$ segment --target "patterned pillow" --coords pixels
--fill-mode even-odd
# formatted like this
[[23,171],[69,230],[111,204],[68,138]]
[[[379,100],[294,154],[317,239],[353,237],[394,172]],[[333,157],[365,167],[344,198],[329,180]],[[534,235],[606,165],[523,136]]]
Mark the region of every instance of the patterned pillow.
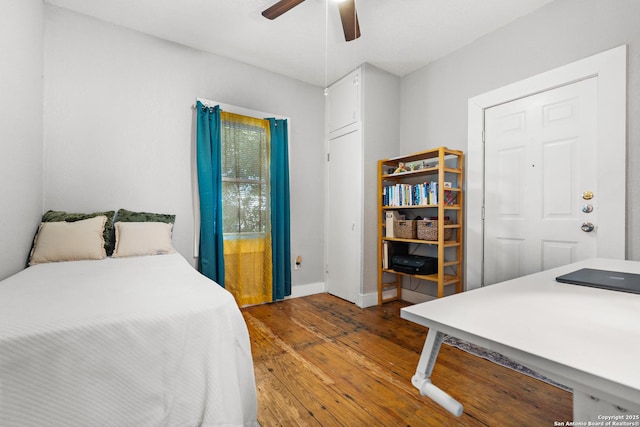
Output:
[[163,214],[143,212],[137,212],[131,211],[124,209],[119,209],[116,216],[116,221],[127,222],[161,222],[165,223],[174,224],[175,222],[175,215],[169,214]]
[[42,216],[42,222],[59,222],[63,221],[68,222],[74,222],[91,218],[98,216],[106,216],[107,220],[105,224],[103,236],[104,236],[104,245],[107,256],[111,255],[115,246],[114,219],[115,211],[111,211],[90,213],[71,213],[63,211],[57,211],[49,210]]

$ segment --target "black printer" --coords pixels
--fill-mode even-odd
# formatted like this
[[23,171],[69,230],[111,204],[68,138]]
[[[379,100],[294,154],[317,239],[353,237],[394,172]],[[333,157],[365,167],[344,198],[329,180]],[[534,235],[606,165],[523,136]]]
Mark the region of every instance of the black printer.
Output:
[[415,255],[393,255],[391,268],[396,271],[411,274],[418,274],[423,275],[434,274],[438,272],[438,265],[437,258]]

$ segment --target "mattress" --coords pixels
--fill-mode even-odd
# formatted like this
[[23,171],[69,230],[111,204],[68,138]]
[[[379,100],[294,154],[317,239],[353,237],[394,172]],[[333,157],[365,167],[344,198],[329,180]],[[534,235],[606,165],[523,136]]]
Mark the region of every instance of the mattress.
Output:
[[257,399],[249,335],[242,315],[231,294],[199,273],[179,254],[143,257],[50,263],[32,266],[0,282],[0,426],[252,426],[257,425]]

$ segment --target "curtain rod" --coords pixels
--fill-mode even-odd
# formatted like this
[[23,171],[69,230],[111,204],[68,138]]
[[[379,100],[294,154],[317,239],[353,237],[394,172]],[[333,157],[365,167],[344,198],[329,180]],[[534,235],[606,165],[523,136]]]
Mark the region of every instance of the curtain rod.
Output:
[[196,102],[191,107],[195,109],[197,105],[197,101],[200,101],[205,107],[210,108],[219,105],[222,111],[225,111],[238,114],[245,115],[251,117],[259,118],[272,117],[278,119],[285,119],[291,121],[289,117],[287,116],[265,112],[255,110],[237,106],[216,101],[197,97]]
[[194,110],[197,106],[197,102],[199,101],[206,107],[212,107],[218,104],[217,102],[206,99],[200,98],[196,98],[196,101],[193,105],[192,103],[192,108],[194,108]]

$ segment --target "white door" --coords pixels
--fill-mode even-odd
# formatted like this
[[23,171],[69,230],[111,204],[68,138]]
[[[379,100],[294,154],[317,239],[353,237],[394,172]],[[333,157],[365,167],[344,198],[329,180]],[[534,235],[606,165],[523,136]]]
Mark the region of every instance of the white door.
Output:
[[491,284],[592,257],[597,255],[599,221],[607,220],[598,215],[597,160],[597,78],[591,78],[586,80],[486,109],[485,114],[485,193],[484,284]]
[[361,219],[362,203],[361,134],[358,130],[333,139],[329,141],[328,184],[328,209],[327,226],[328,230],[327,255],[327,289],[329,293],[349,301],[355,303],[361,287],[362,265],[362,234]]
[[330,134],[335,131],[342,129],[360,120],[360,110],[359,106],[360,94],[360,85],[354,84],[359,81],[360,70],[358,69],[331,85],[329,89],[329,95],[326,99],[327,103],[327,129]]

